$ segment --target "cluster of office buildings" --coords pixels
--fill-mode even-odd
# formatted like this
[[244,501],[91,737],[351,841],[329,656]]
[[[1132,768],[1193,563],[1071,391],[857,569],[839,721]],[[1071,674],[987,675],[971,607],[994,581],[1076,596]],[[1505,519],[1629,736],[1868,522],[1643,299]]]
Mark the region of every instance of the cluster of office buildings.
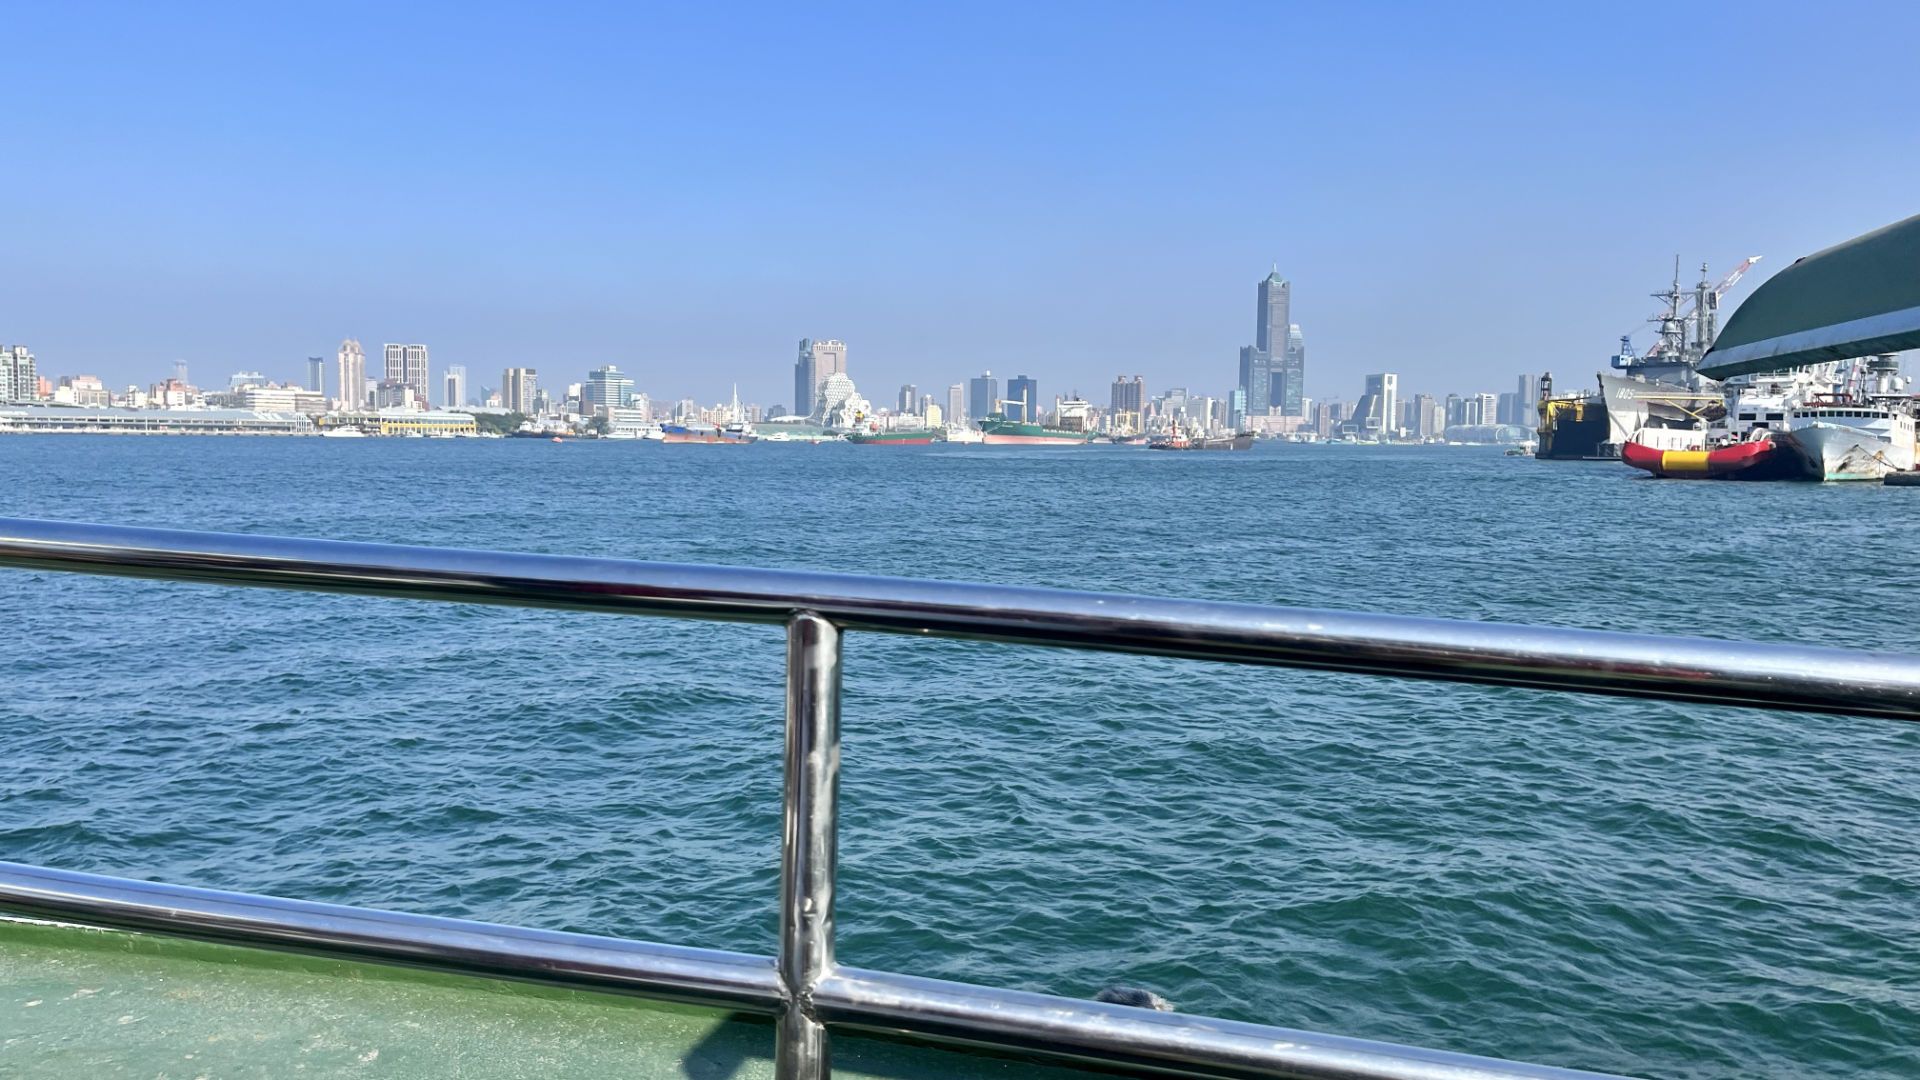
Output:
[[[330,371],[324,357],[308,357],[303,381],[274,381],[257,372],[237,372],[222,391],[204,390],[189,383],[182,363],[171,378],[114,392],[93,375],[69,375],[52,382],[38,373],[35,357],[23,346],[0,346],[0,402],[82,409],[224,409],[292,417],[328,417],[336,423],[407,413],[443,411],[519,414],[556,429],[599,425],[610,430],[638,430],[663,421],[845,426],[855,419],[882,427],[964,425],[994,415],[1043,424],[1080,393],[1043,400],[1038,380],[1024,373],[1002,380],[990,371],[950,384],[940,396],[903,383],[892,400],[876,405],[859,392],[848,369],[848,347],[842,339],[801,339],[793,368],[793,404],[765,407],[734,400],[703,407],[690,398],[658,406],[614,364],[587,371],[584,380],[548,391],[534,367],[505,367],[496,386],[471,385],[465,365],[448,365],[436,382],[426,344],[385,343],[374,371],[359,340],[343,339]],[[1373,441],[1511,441],[1534,426],[1540,388],[1537,376],[1520,375],[1515,391],[1460,395],[1401,394],[1397,373],[1368,374],[1356,402],[1316,401],[1305,393],[1306,345],[1300,325],[1292,321],[1291,283],[1276,271],[1257,283],[1253,343],[1239,349],[1238,382],[1227,395],[1217,397],[1174,386],[1150,397],[1142,375],[1115,377],[1106,403],[1083,406],[1097,430],[1121,436],[1176,429],[1200,432],[1256,431],[1270,436]]]
[[1362,393],[1353,404],[1336,401],[1312,404],[1310,433],[1322,439],[1351,438],[1360,441],[1520,442],[1532,437],[1540,391],[1539,377],[1529,374],[1519,374],[1515,390],[1504,393],[1447,394],[1442,399],[1426,393],[1401,394],[1397,373],[1365,375]]

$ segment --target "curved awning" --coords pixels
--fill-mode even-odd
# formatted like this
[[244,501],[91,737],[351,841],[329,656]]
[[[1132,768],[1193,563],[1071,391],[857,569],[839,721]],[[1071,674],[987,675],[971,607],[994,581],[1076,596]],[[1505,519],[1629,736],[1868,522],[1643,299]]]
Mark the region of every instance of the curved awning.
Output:
[[1701,363],[1700,372],[1713,380],[1920,347],[1920,216],[1915,216],[1798,260],[1765,282],[1736,310]]

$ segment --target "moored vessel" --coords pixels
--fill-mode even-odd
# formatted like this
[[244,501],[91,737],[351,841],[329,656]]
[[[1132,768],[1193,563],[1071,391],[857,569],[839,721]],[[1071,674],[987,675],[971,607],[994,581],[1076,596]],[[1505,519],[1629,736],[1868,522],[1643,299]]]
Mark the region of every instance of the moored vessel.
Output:
[[1799,473],[1799,463],[1791,451],[1764,433],[1755,438],[1706,449],[1665,450],[1632,441],[1621,447],[1621,458],[1625,464],[1664,478],[1697,479],[1788,479]]
[[1891,473],[1910,471],[1915,467],[1915,422],[1912,413],[1887,402],[1838,402],[1807,404],[1791,413],[1788,442],[1815,478],[1830,481],[1879,480]]
[[851,443],[863,445],[929,445],[938,440],[941,433],[931,429],[916,429],[914,430],[901,430],[854,432],[847,435],[845,440]]
[[1620,458],[1627,443],[1636,441],[1671,449],[1672,436],[1649,435],[1653,432],[1694,429],[1721,407],[1721,397],[1711,380],[1703,378],[1696,369],[1716,338],[1719,302],[1760,259],[1759,255],[1747,258],[1716,285],[1709,283],[1703,263],[1700,280],[1690,293],[1681,290],[1677,257],[1671,286],[1652,295],[1666,306],[1649,320],[1658,327],[1658,338],[1643,354],[1636,353],[1627,335],[1609,364],[1618,374],[1599,373],[1594,389],[1555,397],[1550,372],[1541,378],[1535,457],[1559,460],[1600,460]]

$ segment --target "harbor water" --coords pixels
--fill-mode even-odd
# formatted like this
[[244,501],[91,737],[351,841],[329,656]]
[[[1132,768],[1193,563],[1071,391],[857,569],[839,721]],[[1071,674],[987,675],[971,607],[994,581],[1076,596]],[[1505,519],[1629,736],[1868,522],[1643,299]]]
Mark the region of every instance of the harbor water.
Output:
[[[1152,988],[1188,1012],[1662,1078],[1920,1076],[1920,725],[854,634],[847,646],[839,957],[856,965],[1086,997],[1115,982]],[[1536,462],[1481,448],[1259,446],[1243,454],[1154,454],[1131,448],[664,446],[636,442],[0,437],[0,515],[956,579],[1907,651],[1920,493],[1876,485],[1708,484],[1644,480],[1618,464]],[[774,629],[0,571],[7,634],[0,860],[771,954],[778,862],[782,647]]]

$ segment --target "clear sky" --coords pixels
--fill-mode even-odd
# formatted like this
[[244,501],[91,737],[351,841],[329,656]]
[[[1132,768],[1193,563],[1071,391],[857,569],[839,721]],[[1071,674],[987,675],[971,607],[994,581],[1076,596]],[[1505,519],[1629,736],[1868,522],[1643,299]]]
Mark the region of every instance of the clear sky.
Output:
[[245,368],[293,380],[345,338],[428,343],[435,367],[464,362],[475,385],[497,385],[502,366],[530,364],[554,387],[610,361],[659,396],[788,401],[797,338],[846,339],[851,375],[879,403],[904,381],[933,391],[984,369],[1037,376],[1044,397],[1077,387],[1099,402],[1116,372],[1223,394],[1253,333],[1255,283],[1278,264],[1309,345],[1308,393],[1352,400],[1366,371],[1399,370],[1404,392],[1506,390],[1519,370],[1588,374],[1648,312],[1676,253],[1719,274],[1751,253],[1767,256],[1750,283],[1814,250],[1920,211],[1919,4],[1140,4],[1110,2],[991,5],[528,5],[9,5],[0,9],[0,342],[29,344],[48,373],[95,372],[116,385],[161,379],[180,358],[203,385]]

